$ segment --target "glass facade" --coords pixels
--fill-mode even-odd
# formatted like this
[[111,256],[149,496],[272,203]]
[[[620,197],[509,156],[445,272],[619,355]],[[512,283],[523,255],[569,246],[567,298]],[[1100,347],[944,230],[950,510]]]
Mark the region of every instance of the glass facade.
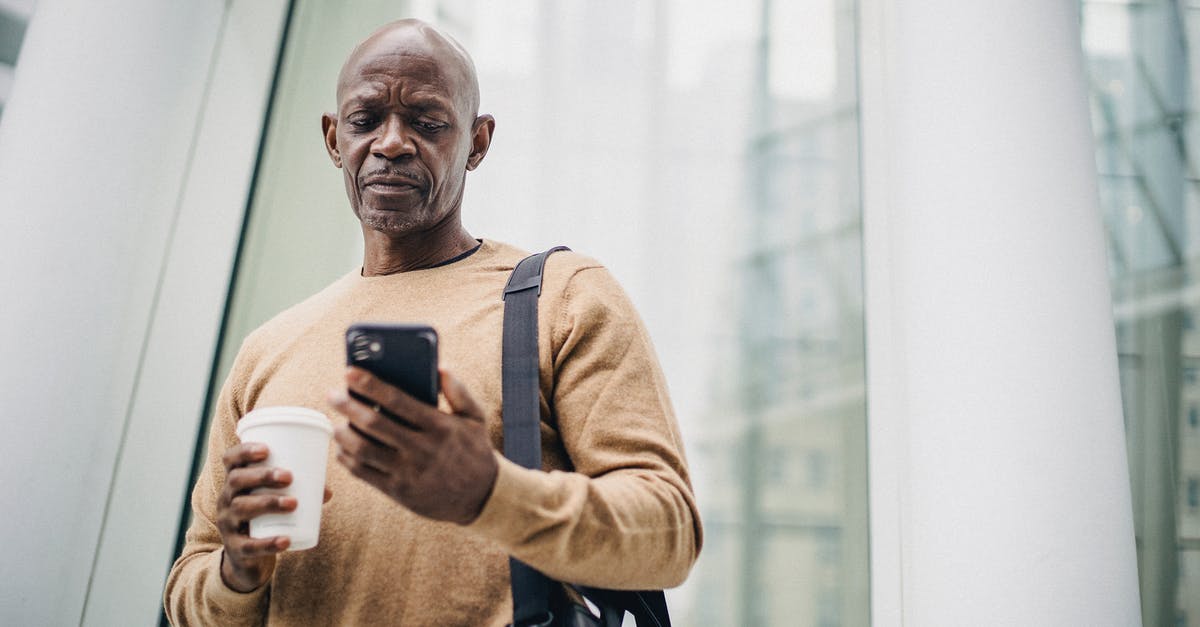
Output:
[[746,77],[752,110],[744,168],[744,231],[730,268],[738,278],[723,295],[731,302],[729,332],[713,374],[715,397],[696,428],[695,466],[707,479],[708,552],[694,578],[700,601],[696,623],[718,625],[864,625],[869,623],[865,437],[865,404],[855,36],[854,2],[773,3],[760,8],[759,44]]
[[1084,1],[1082,7],[1084,48],[1087,54],[1102,209],[1107,230],[1115,320],[1133,494],[1143,624],[1183,627],[1200,625],[1200,509],[1195,496],[1200,479],[1200,334],[1195,323],[1200,310],[1200,180],[1194,155],[1200,140],[1194,118],[1197,98],[1194,87],[1200,62],[1195,46],[1200,37],[1200,7],[1178,2],[1116,2]]
[[494,144],[480,169],[469,176],[463,218],[473,235],[510,241],[531,250],[561,243],[602,260],[619,277],[646,320],[664,366],[685,437],[707,531],[703,554],[687,585],[668,593],[677,625],[866,625],[869,621],[865,402],[856,71],[856,2],[845,0],[733,3],[717,0],[468,2],[377,2],[335,3],[298,0],[294,5],[222,342],[216,387],[246,332],[360,263],[361,245],[338,172],[330,165],[320,142],[318,114],[332,109],[335,74],[352,45],[377,25],[407,15],[435,21],[462,41],[476,58],[485,110],[498,118]]

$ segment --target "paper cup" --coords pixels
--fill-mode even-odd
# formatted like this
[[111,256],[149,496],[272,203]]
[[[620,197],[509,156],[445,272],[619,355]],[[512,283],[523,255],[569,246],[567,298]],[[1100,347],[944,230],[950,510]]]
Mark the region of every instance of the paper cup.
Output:
[[302,550],[317,546],[324,491],[328,448],[332,433],[332,426],[328,418],[320,412],[301,407],[269,407],[256,409],[246,414],[237,424],[237,436],[244,442],[257,442],[267,445],[269,453],[267,459],[258,465],[290,470],[294,481],[284,489],[258,488],[253,494],[275,494],[293,496],[298,500],[298,507],[290,513],[266,514],[250,520],[249,529],[251,538],[265,538],[275,536],[288,536],[291,542],[288,550]]

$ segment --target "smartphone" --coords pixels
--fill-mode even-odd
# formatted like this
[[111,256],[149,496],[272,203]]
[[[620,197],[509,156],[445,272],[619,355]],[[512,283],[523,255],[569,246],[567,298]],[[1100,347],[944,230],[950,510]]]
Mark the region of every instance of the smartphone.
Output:
[[[346,334],[347,364],[367,370],[386,382],[397,387],[421,401],[436,406],[438,397],[437,335],[432,327],[425,325],[377,323],[355,323],[348,328]],[[367,402],[374,401],[359,398]]]

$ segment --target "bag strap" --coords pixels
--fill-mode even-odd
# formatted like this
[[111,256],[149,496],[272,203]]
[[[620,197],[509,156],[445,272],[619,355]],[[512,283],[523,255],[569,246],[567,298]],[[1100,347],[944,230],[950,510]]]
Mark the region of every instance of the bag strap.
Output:
[[637,627],[672,627],[664,592],[660,590],[635,591],[625,590],[614,590],[577,586],[572,586],[581,594],[603,609],[607,606],[621,610],[621,615],[626,611],[633,614]]
[[[558,246],[525,258],[514,267],[503,293],[504,307],[502,342],[502,411],[504,456],[525,468],[541,469],[541,459],[538,345],[538,306],[545,260],[552,253],[570,248]],[[550,606],[550,591],[555,583],[537,570],[514,558],[509,558],[514,610],[513,627],[547,627],[555,619]],[[604,621],[618,623],[625,610],[633,614],[639,627],[672,627],[663,591],[622,591],[575,587],[578,591],[601,607]]]
[[[513,270],[503,294],[504,306],[502,352],[502,411],[504,456],[525,468],[541,469],[539,381],[537,311],[545,259],[554,252],[568,249],[560,246],[525,258]],[[514,558],[509,558],[514,610],[513,627],[549,625],[553,617],[549,603],[552,581],[538,571]]]

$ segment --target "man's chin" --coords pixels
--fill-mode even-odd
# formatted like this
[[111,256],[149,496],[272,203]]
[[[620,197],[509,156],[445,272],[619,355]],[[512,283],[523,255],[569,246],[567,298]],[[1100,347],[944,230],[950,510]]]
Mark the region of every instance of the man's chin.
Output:
[[369,228],[390,235],[402,235],[422,230],[428,226],[429,216],[419,210],[373,209],[364,207],[359,213],[360,223]]

